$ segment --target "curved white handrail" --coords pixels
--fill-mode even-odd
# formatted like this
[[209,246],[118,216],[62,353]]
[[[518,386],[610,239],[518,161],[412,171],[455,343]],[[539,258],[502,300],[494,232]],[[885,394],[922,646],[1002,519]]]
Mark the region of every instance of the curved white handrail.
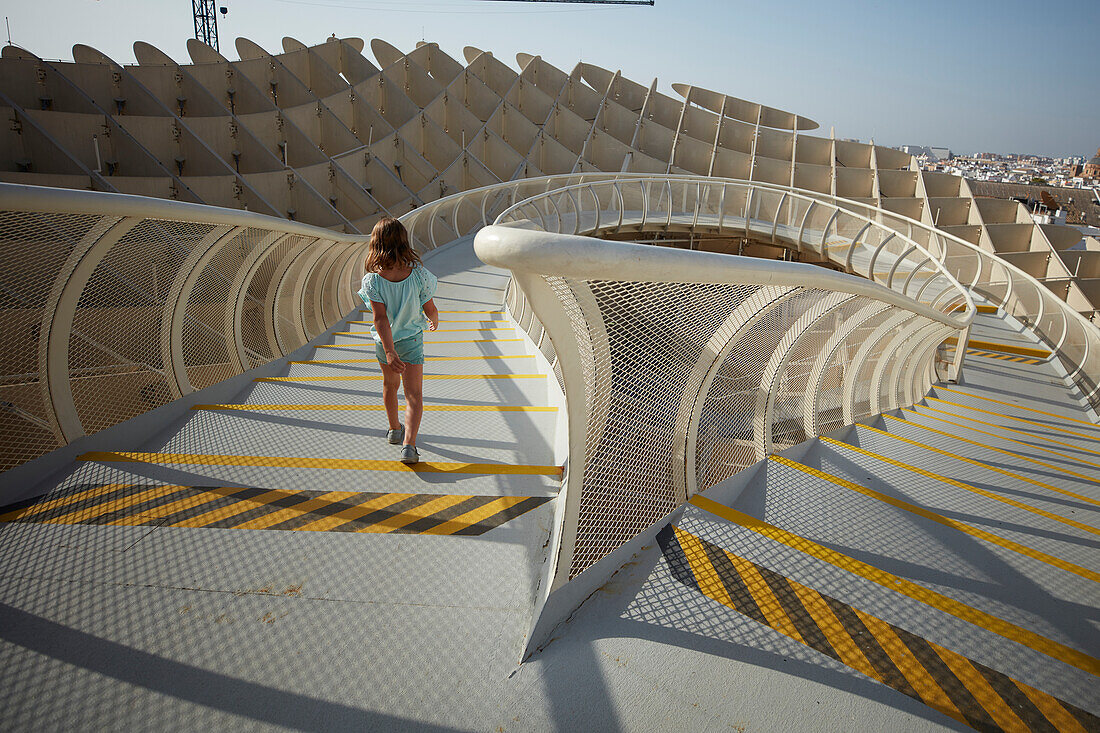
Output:
[[[607,181],[572,185],[515,203],[475,237],[475,250],[482,260],[513,272],[507,309],[538,343],[548,334],[568,410],[569,461],[561,528],[550,589],[556,589],[694,494],[778,449],[867,416],[871,410],[885,411],[920,400],[931,385],[938,346],[951,334],[965,334],[975,311],[966,291],[946,273],[952,296],[927,305],[904,295],[900,282],[894,288],[863,278],[810,265],[602,240],[573,234],[647,219],[647,209],[629,210],[622,203],[607,225],[601,211],[567,213],[556,201],[576,203],[584,189],[599,207],[601,187],[610,188],[609,202],[622,202],[627,182]],[[719,186],[724,197],[741,186],[744,200],[770,207],[769,192],[747,184],[692,182],[689,191],[652,176],[632,184],[653,183],[661,196],[651,196],[646,186],[636,192],[642,200],[668,202],[660,221],[706,227],[698,205],[709,187]],[[872,221],[856,218],[859,237],[878,227],[881,241],[902,240],[907,252],[922,251],[919,245]],[[778,231],[775,219],[760,223],[742,215],[726,218],[723,225],[749,231]],[[847,212],[826,209],[829,232]],[[858,319],[838,343],[835,323]],[[928,253],[918,266],[941,264]],[[807,211],[822,204],[803,198]],[[798,200],[798,194],[787,191],[785,201]],[[844,354],[859,347],[851,363]]]
[[[876,259],[890,241],[896,238],[908,245],[900,256],[895,257],[885,282],[885,288],[906,296],[915,274],[929,262],[939,276],[945,279],[955,292],[955,296],[965,305],[960,317],[952,317],[948,314],[958,312],[957,303],[931,317],[958,328],[965,328],[972,322],[976,309],[968,292],[931,252],[911,238],[897,233],[868,217],[848,212],[843,207],[833,206],[828,222],[822,229],[819,241],[823,255],[828,256],[826,240],[828,230],[842,213],[848,214],[864,224],[837,263],[849,263],[854,246],[869,229],[882,229],[884,238],[871,256]],[[624,180],[633,185],[657,183],[668,190],[670,204],[673,195],[671,191],[672,181],[694,183],[696,199],[705,189],[720,188],[723,197],[729,189],[743,189],[750,203],[757,189],[772,191],[780,190],[770,187],[763,187],[751,182],[709,178],[653,176],[638,176]],[[554,204],[554,199],[582,188],[591,190],[594,186],[608,186],[614,189],[616,200],[621,201],[623,180],[593,182],[568,185],[529,198],[513,205],[499,214],[494,223],[499,224],[526,219],[522,214],[532,207],[537,207],[537,201],[545,199]],[[775,239],[779,223],[779,213],[786,199],[803,201],[810,204],[817,204],[819,200],[798,189],[782,189],[783,199],[774,209],[775,217],[767,228]],[[914,252],[923,255],[923,259],[911,266],[901,288],[893,288],[893,281],[899,267]],[[559,216],[559,223],[577,233],[590,233],[602,230],[598,215],[594,226],[581,229],[579,216],[570,224]],[[742,222],[736,227],[725,221],[720,225],[752,231],[751,217],[740,216],[735,221]],[[906,307],[925,308],[917,299],[931,280],[926,279],[917,295],[907,299]],[[700,221],[697,199],[690,213],[692,213],[691,228],[706,224]],[[815,273],[817,277],[825,277],[829,271],[812,267],[807,271]],[[664,227],[671,227],[673,220],[673,210],[670,205]],[[641,226],[645,226],[646,212],[640,211]],[[805,216],[797,239],[802,240],[805,222]],[[644,187],[640,191],[644,200],[648,200]],[[623,220],[621,216],[616,228],[621,229]],[[769,262],[765,260],[754,260],[758,262]]]

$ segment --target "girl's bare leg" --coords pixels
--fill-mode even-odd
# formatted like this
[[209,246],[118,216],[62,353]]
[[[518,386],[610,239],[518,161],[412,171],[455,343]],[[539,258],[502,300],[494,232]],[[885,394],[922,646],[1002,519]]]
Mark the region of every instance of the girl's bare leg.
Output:
[[383,376],[383,398],[390,430],[395,430],[400,427],[398,397],[398,390],[401,384],[401,375],[392,369],[384,362],[380,362],[380,366]]
[[406,405],[406,419],[404,445],[415,445],[423,411],[422,385],[423,381],[423,365],[406,363],[401,379],[403,383]]

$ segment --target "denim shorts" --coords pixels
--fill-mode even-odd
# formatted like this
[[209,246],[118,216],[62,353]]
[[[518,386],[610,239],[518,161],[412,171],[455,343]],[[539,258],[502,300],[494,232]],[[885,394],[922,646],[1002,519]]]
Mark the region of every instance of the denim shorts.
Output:
[[[424,361],[423,334],[422,332],[413,336],[394,342],[394,347],[400,359],[407,364],[422,365]],[[384,364],[388,361],[383,347],[381,343],[376,342],[376,356],[380,363]]]

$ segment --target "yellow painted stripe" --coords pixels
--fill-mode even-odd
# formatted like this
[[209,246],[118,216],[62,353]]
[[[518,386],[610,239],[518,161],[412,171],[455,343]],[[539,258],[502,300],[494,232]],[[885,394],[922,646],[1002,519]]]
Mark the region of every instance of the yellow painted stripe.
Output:
[[[1033,440],[1039,440],[1068,448],[1091,453],[1097,452],[1051,438],[1020,430],[996,423],[988,422],[964,415],[934,408],[926,405],[915,405],[914,407],[961,419],[1025,436]],[[1053,451],[1048,451],[1067,459],[1099,467],[1100,465],[1076,456],[1071,456]],[[1042,449],[1041,447],[1028,443],[1021,443],[1032,447]],[[1008,438],[1003,438],[1017,442],[1023,442]],[[929,396],[929,400],[935,400]]]
[[684,552],[701,592],[708,597],[730,608],[736,609],[737,606],[729,595],[728,591],[717,572],[698,538],[673,526],[676,537]]
[[456,474],[469,473],[499,475],[538,475],[561,476],[562,467],[515,464],[421,462],[410,466],[397,461],[269,456],[120,452],[95,452],[82,453],[76,460],[85,461],[187,465],[268,467],[275,468],[314,468],[400,472]]
[[[504,311],[499,309],[493,310],[440,310],[439,313],[499,313],[503,315]],[[360,313],[373,313],[373,311],[369,308],[359,308]]]
[[[429,345],[482,343],[517,342],[524,340],[521,338],[491,338],[487,339],[463,340],[435,341],[425,342]],[[324,344],[319,344],[314,348],[326,348],[345,349],[363,351],[363,347],[352,345]]]
[[1001,730],[1011,733],[1030,733],[1030,730],[995,691],[986,679],[971,663],[967,658],[937,645],[930,644],[933,650],[955,675],[1000,728]]
[[[515,355],[487,355],[465,356],[425,356],[426,361],[486,360],[495,359],[514,359],[535,358],[535,354],[519,354]],[[289,361],[288,364],[311,365],[336,364],[356,364],[365,363],[378,364],[377,358],[369,358],[367,359],[352,359],[318,360]]]
[[966,355],[976,356],[984,358],[990,358],[1032,365],[1042,364],[1043,362],[1040,360],[1028,357],[1007,355],[968,349]]
[[1011,551],[1096,582],[1100,582],[1100,573],[1088,569],[1054,556],[1001,537],[992,533],[952,519],[913,504],[791,460],[785,457],[773,455],[770,460],[852,491],[877,500],[899,509],[906,511],[946,527],[951,528]]
[[108,525],[123,526],[131,526],[143,524],[169,515],[175,512],[193,508],[227,496],[230,492],[242,490],[238,489],[204,489],[199,492],[187,495],[180,499],[165,504],[152,507],[136,514],[127,515],[113,521]]
[[298,528],[297,531],[327,531],[339,526],[415,496],[415,494],[384,494],[378,497],[328,516],[317,519]]
[[418,506],[388,517],[380,521],[358,529],[357,532],[364,533],[389,533],[421,519],[427,518],[450,507],[467,500],[469,496],[453,495],[442,495]]
[[874,679],[882,681],[882,677],[863,652],[855,643],[848,631],[818,592],[788,578],[789,584],[806,610],[817,624],[841,659],[844,664]]
[[[988,720],[999,730],[1026,730],[1027,722],[1049,730],[1049,721],[1039,717],[1027,706],[1016,707],[1017,698],[1010,693],[1014,687],[1023,690],[1022,683],[994,670],[979,671],[980,664],[930,641],[904,631],[838,600],[671,526],[677,546],[673,556],[677,564],[686,563],[691,569],[691,588],[700,588],[711,581],[711,558],[718,554],[733,567],[723,571],[718,579],[750,590],[750,598],[738,598],[730,608],[789,636],[790,628],[776,628],[761,610],[767,602],[756,595],[757,582],[752,579],[755,575],[774,575],[795,597],[786,599],[785,609],[796,615],[800,629],[814,632],[812,639],[794,636],[809,647],[839,660],[850,667],[971,725],[980,725]],[[866,654],[871,648],[882,648],[886,658],[875,655],[876,666]],[[966,720],[951,698],[951,694],[965,702]],[[1046,695],[1048,706],[1068,704]],[[757,572],[746,576],[745,569],[750,565]],[[836,613],[841,607],[847,612],[843,616]],[[997,682],[985,678],[988,672]],[[1031,694],[1043,696],[1037,689]],[[848,613],[856,617],[849,622]]]
[[[463,320],[441,319],[440,323],[474,323],[490,325],[492,324],[509,323],[509,321],[501,319],[495,319],[487,320],[481,319]],[[345,322],[349,324],[366,325],[373,325],[374,321],[356,320],[349,320]]]
[[[970,339],[967,346],[982,349],[1017,355],[1028,356],[1045,359],[1051,356],[1052,352],[1048,350],[974,339]],[[957,340],[954,336],[945,340],[946,344],[953,345],[957,344]]]
[[795,625],[790,619],[771,589],[755,565],[736,555],[727,552],[726,555],[743,580],[753,597],[758,607],[771,627],[798,642],[805,645],[810,645],[803,637]]
[[[191,410],[246,411],[385,411],[384,405],[356,405],[296,404],[245,404],[206,404],[194,405]],[[559,408],[550,406],[469,405],[425,405],[423,410],[437,412],[556,412]],[[401,404],[398,409],[403,409],[405,405]]]
[[689,502],[702,509],[780,543],[949,614],[955,617],[1100,677],[1100,660],[1080,651],[999,618],[908,580],[892,574],[822,545],[697,494]]
[[0,522],[9,522],[27,519],[42,513],[88,499],[107,494],[121,488],[126,488],[132,484],[106,484],[95,486],[91,488],[44,501],[0,514]]
[[[995,314],[999,310],[997,306],[989,305],[976,305],[977,312],[983,314]],[[959,304],[952,308],[950,312],[957,312],[966,310],[965,304]]]
[[968,722],[949,697],[908,647],[897,635],[889,624],[852,606],[852,611],[856,614],[912,687],[926,704],[963,723]]
[[[951,458],[995,472],[1013,479],[1021,481],[1067,496],[1100,506],[1100,501],[1094,500],[1079,494],[1007,470],[966,457],[914,440],[878,429],[871,426],[863,425],[862,428],[893,439]],[[884,416],[910,425],[914,424],[892,416]],[[951,438],[949,434],[932,430],[940,434]]]
[[250,511],[277,499],[286,496],[288,492],[284,490],[272,490],[247,499],[243,499],[223,507],[217,508],[193,517],[176,521],[164,526],[197,528]]
[[[1006,413],[995,413],[989,409],[984,409],[970,405],[964,405],[963,403],[946,400],[942,397],[925,397],[925,400],[930,400],[933,402],[941,402],[947,405],[951,405],[986,415],[991,415],[995,417],[1004,417],[1041,428],[1049,430],[1056,430],[1061,433],[1088,440],[1100,440],[1100,437],[1088,435],[1052,425],[1038,422],[1035,420]],[[1014,428],[1002,426],[1004,429],[1011,430]],[[1089,450],[1086,448],[1081,448],[1074,446],[1080,450]],[[1020,433],[1020,430],[1015,430],[1015,433]],[[1027,435],[1035,435],[1032,433],[1027,433]],[[1100,452],[1094,450],[1088,452]],[[1055,441],[1050,438],[1045,438],[1049,440]]]
[[1061,705],[1059,701],[1048,694],[1020,682],[1016,680],[1016,685],[1025,695],[1056,728],[1059,733],[1086,733],[1084,726]]
[[931,472],[873,452],[858,446],[836,440],[827,436],[820,436],[822,441],[832,445],[844,448],[888,464],[990,499],[1096,535],[1100,535],[1100,529],[1014,500],[949,477]]
[[294,518],[306,513],[323,507],[344,497],[334,496],[339,492],[326,492],[290,507],[280,509],[260,516],[234,526],[234,529],[264,529]]
[[185,487],[174,485],[164,485],[151,487],[136,494],[76,510],[57,517],[35,520],[41,523],[48,524],[73,524],[82,522],[153,499],[164,497],[179,491]]
[[1055,418],[1065,421],[1082,424],[1100,430],[1100,426],[1092,422],[1076,419],[1036,409],[1010,403],[982,396],[943,386],[937,384],[935,389],[955,393],[990,402]]
[[[1092,441],[1100,441],[1100,438],[1042,423],[1033,420],[1004,413],[1000,413],[933,397],[926,397],[927,400],[944,403],[968,410],[1027,423],[1045,429],[1053,430],[1077,437]],[[1100,451],[1094,451],[1076,446],[1072,446],[1080,450],[1085,450],[1089,452],[1100,454]],[[1045,438],[1052,442],[1056,442],[1051,439]]]
[[[454,329],[438,329],[434,331],[425,331],[424,335],[439,333],[476,332],[489,331],[515,331],[514,327],[509,326],[507,327],[466,328]],[[334,332],[333,335],[344,336],[370,336],[373,334],[369,331],[363,332],[356,332],[348,331],[346,332]],[[426,343],[434,343],[430,341]]]
[[424,530],[419,534],[444,535],[451,534],[466,527],[474,525],[481,521],[524,501],[529,497],[523,496],[499,497],[493,501],[451,519],[436,526]]
[[[889,419],[900,420],[907,424],[992,451],[1011,456],[1027,462],[1077,478],[1096,483],[1100,483],[1096,477],[1077,473],[1027,456],[980,443],[915,422],[888,415],[883,416]],[[934,420],[999,439],[1018,443],[1027,447],[1058,455],[1065,458],[1069,458],[1058,453],[1009,438],[993,434],[920,412],[904,408],[901,411],[923,418]],[[1086,497],[1074,494],[1078,498],[1100,505],[1100,503]]]
[[[253,382],[335,382],[358,381],[382,381],[383,375],[379,375],[296,377],[289,376],[256,378]],[[456,374],[452,375],[444,374],[424,374],[423,380],[463,380],[484,379],[488,380],[499,379],[545,379],[547,375],[539,374]]]

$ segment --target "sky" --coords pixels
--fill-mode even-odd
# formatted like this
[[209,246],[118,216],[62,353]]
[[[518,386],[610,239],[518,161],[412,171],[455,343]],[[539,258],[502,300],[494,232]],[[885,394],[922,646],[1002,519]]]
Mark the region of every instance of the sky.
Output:
[[[219,0],[230,12],[218,22],[222,54],[235,60],[234,39],[243,35],[269,51],[278,52],[287,34],[311,46],[333,34],[366,39],[380,38],[407,52],[420,40],[430,40],[461,62],[466,45],[489,51],[514,68],[516,52],[533,53],[568,72],[579,60],[605,67],[645,85],[657,76],[661,90],[673,97],[671,83],[684,82],[811,117],[822,126],[814,134],[858,139],[890,146],[906,144],[949,147],[956,152],[1009,152],[1092,157],[1100,143],[1100,0],[920,0],[787,0],[775,3],[743,0],[657,0],[654,6],[602,6],[486,0]],[[44,58],[71,60],[73,43],[91,45],[121,63],[134,63],[133,41],[149,41],[179,61],[187,63],[186,40],[193,35],[191,0],[37,0],[4,6],[13,42]]]

